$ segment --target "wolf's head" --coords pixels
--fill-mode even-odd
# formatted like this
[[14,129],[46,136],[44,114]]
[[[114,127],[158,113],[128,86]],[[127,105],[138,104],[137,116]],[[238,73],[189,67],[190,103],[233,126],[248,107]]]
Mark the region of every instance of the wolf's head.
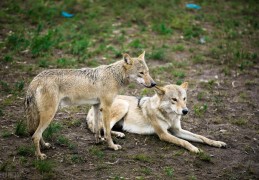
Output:
[[175,113],[179,115],[186,115],[188,112],[188,108],[186,107],[187,99],[187,94],[186,92],[188,87],[188,83],[186,81],[179,86],[180,85],[167,85],[162,87],[156,86],[156,91],[160,100],[160,108],[168,113]]
[[136,58],[132,58],[127,54],[123,54],[123,59],[125,63],[125,67],[128,73],[130,81],[131,80],[137,81],[140,84],[146,87],[150,88],[155,86],[156,84],[149,74],[149,70],[147,65],[145,61],[145,50],[140,56]]

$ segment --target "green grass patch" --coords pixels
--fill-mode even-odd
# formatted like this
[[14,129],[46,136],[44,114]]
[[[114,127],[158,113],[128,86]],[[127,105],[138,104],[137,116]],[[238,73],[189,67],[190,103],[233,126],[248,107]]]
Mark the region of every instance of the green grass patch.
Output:
[[3,130],[1,134],[1,137],[6,138],[10,137],[11,135],[12,137],[12,132],[11,132],[7,130]]
[[28,134],[26,125],[24,121],[22,120],[18,121],[15,125],[15,134],[19,136],[27,136]]
[[157,49],[153,49],[152,53],[149,55],[148,56],[149,59],[153,59],[158,60],[166,61],[165,57],[166,53],[164,48],[155,48]]
[[49,173],[53,171],[55,166],[54,162],[50,160],[35,160],[34,162],[34,166],[39,172],[44,173]]
[[234,118],[230,120],[231,124],[233,124],[239,126],[243,126],[247,124],[248,122],[248,120],[243,118],[238,118],[234,119]]
[[201,160],[207,162],[211,162],[211,158],[210,155],[204,152],[201,152],[197,154],[197,157]]
[[99,147],[94,146],[89,149],[90,154],[91,154],[99,158],[100,159],[104,158],[105,154],[104,153]]
[[141,161],[144,162],[151,162],[152,161],[149,155],[143,154],[136,154],[138,155],[134,155],[132,158],[135,160]]
[[175,44],[172,48],[173,51],[181,52],[185,50],[185,49],[184,45],[180,44],[176,45]]
[[173,71],[172,74],[176,77],[180,78],[184,78],[185,77],[185,73],[182,71]]
[[156,32],[161,35],[171,35],[173,32],[173,30],[168,24],[162,23],[158,24],[154,24],[152,28],[153,31]]
[[43,138],[47,140],[51,140],[54,136],[55,134],[61,131],[62,127],[62,126],[61,124],[57,122],[52,122],[54,123],[51,123],[48,127],[43,133]]
[[174,173],[174,169],[170,167],[165,167],[164,170],[165,174],[169,177],[173,177]]
[[194,114],[199,117],[202,117],[204,115],[208,108],[208,107],[206,103],[202,105],[198,104],[195,104],[193,108],[194,108]]
[[18,146],[17,153],[18,155],[23,156],[30,156],[34,155],[35,150],[34,146],[20,146],[19,148]]

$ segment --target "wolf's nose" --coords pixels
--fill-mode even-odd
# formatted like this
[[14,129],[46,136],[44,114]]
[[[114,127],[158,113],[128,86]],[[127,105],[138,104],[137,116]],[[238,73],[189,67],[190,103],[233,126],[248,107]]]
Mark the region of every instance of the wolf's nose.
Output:
[[157,86],[156,85],[156,83],[155,82],[151,82],[151,87]]
[[188,109],[183,109],[182,112],[185,116],[188,112]]

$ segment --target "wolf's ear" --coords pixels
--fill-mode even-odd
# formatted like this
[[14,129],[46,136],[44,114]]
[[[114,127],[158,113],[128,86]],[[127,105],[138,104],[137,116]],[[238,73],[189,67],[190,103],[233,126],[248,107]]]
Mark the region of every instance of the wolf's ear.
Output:
[[133,61],[131,57],[126,53],[124,53],[123,56],[123,60],[124,60],[126,64],[132,65],[133,63]]
[[188,82],[185,82],[180,85],[183,89],[187,90],[188,88]]
[[139,55],[138,59],[145,60],[145,51],[140,55]]
[[155,86],[155,90],[158,95],[164,95],[165,93],[165,91],[163,87],[159,86]]

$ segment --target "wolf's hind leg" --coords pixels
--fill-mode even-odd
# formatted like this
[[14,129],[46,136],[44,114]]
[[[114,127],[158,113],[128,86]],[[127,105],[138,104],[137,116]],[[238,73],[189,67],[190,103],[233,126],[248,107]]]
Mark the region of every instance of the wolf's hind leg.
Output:
[[102,120],[101,121],[100,110],[100,104],[95,104],[97,105],[93,105],[94,117],[93,124],[93,128],[95,135],[96,143],[99,143],[99,141],[101,137],[100,128],[101,130],[100,124]]
[[48,144],[44,142],[44,141],[42,138],[42,134],[44,131],[48,126],[54,117],[56,112],[58,108],[58,100],[56,97],[56,96],[48,94],[43,97],[39,98],[38,101],[40,102],[41,106],[39,106],[39,110],[40,120],[39,124],[35,132],[32,137],[36,150],[35,155],[41,159],[41,160],[46,159],[47,156],[46,155],[41,153],[40,148],[40,141],[46,145],[48,146]]

